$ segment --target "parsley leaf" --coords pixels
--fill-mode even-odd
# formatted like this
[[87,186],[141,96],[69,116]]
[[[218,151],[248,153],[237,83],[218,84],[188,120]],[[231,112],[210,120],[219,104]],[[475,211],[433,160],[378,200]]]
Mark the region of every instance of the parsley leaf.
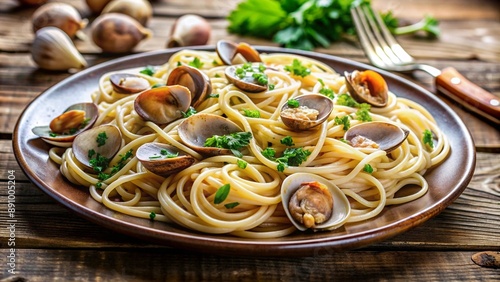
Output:
[[201,69],[204,64],[198,57],[196,57],[192,60],[194,61],[189,62],[188,65],[195,68],[200,69]]
[[227,197],[229,195],[230,189],[230,184],[225,184],[219,188],[218,189],[216,192],[214,199],[214,204],[219,204],[223,202]]
[[239,205],[239,202],[234,202],[226,204],[223,206],[228,209],[230,209],[234,208]]
[[260,111],[258,110],[243,109],[244,113],[245,116],[248,117],[256,118],[260,118]]
[[156,213],[155,212],[151,212],[149,216],[151,220],[154,220],[156,216]]
[[292,74],[297,76],[304,77],[310,74],[311,72],[311,70],[302,64],[298,59],[294,59],[292,63],[292,65],[286,65],[284,69]]
[[279,172],[283,172],[286,167],[291,166],[298,166],[307,159],[307,158],[312,152],[301,147],[297,148],[289,148],[291,147],[285,149],[282,156],[278,158],[274,158],[276,153],[274,149],[269,147],[262,151],[261,150],[262,155],[268,159],[274,161],[278,162],[277,169]]
[[433,137],[432,131],[428,130],[430,129],[425,129],[423,133],[423,135],[422,139],[423,143],[428,145],[430,148],[434,148]]
[[248,163],[245,161],[241,159],[238,159],[237,162],[237,166],[242,169],[244,169],[247,167]]
[[193,115],[197,113],[196,109],[194,107],[190,106],[188,110],[186,112],[182,112],[181,110],[181,113],[184,119],[185,118],[186,118]]
[[358,110],[356,113],[357,120],[364,121],[372,121],[372,119],[369,111],[371,107],[369,104],[365,103],[360,103],[362,104],[358,104],[359,109]]
[[215,135],[206,139],[204,145],[206,147],[214,147],[221,148],[230,149],[234,155],[238,157],[242,157],[242,153],[238,150],[248,145],[252,136],[252,132],[237,132],[226,135],[220,136],[219,135]]
[[350,118],[347,114],[346,116],[340,117],[336,116],[334,119],[334,124],[337,125],[343,125],[343,129],[344,131],[349,129],[350,127]]
[[106,132],[102,131],[104,132],[101,132],[97,135],[96,140],[96,141],[98,145],[98,147],[103,146],[108,138],[108,135],[107,137]]
[[288,100],[287,103],[288,107],[293,108],[298,108],[300,105],[299,101],[296,99],[292,98]]
[[291,136],[287,136],[283,138],[280,141],[281,144],[288,146],[293,146],[295,145]]
[[155,72],[155,70],[153,66],[147,66],[147,67],[141,70],[140,73],[143,74],[150,76],[153,76]]
[[265,157],[270,160],[274,160],[275,158],[276,152],[274,148],[269,147],[261,151],[261,154]]
[[365,164],[363,170],[364,171],[371,174],[373,171],[373,169],[371,165],[369,164]]

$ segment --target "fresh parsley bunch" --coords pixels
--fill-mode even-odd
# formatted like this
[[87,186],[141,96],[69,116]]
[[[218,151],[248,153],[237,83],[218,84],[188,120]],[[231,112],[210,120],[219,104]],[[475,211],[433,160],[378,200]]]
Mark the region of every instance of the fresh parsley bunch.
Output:
[[319,46],[328,47],[331,42],[340,40],[343,34],[355,34],[354,26],[350,12],[351,7],[365,3],[369,4],[371,0],[245,0],[238,5],[236,9],[232,11],[228,17],[230,24],[228,28],[230,32],[250,36],[270,38],[284,46],[290,48],[309,50]]

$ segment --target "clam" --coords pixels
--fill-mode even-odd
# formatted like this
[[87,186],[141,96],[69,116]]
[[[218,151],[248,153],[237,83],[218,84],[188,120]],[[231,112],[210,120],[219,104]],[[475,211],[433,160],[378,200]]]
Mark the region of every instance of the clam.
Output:
[[36,135],[40,137],[45,141],[50,144],[63,147],[69,147],[76,136],[89,128],[93,126],[98,116],[98,107],[93,103],[78,103],[67,108],[63,113],[52,120],[49,125],[33,127],[32,132]]
[[402,144],[409,134],[409,131],[391,123],[375,121],[373,122],[362,123],[351,127],[345,132],[344,137],[353,147],[362,148],[373,148],[383,150],[389,153]]
[[150,85],[149,81],[144,78],[134,74],[120,73],[115,73],[110,76],[110,81],[115,92],[122,94],[132,94],[140,92],[149,89]]
[[73,142],[72,147],[75,158],[82,164],[88,167],[91,167],[90,160],[101,156],[109,160],[114,157],[121,147],[122,141],[122,135],[117,126],[110,124],[105,124],[90,129],[78,135]]
[[254,49],[253,47],[246,43],[242,42],[237,44],[233,42],[226,40],[218,40],[216,47],[216,51],[218,55],[224,64],[228,65],[239,64],[247,62],[262,62],[259,52]]
[[159,143],[145,143],[138,148],[136,154],[138,159],[146,169],[158,175],[166,177],[174,173],[176,173],[190,166],[195,162],[195,158],[187,154],[175,147],[170,145]]
[[187,87],[176,85],[170,86],[161,86],[147,90],[138,95],[134,103],[134,108],[138,115],[145,120],[154,122],[156,124],[167,124],[182,117],[182,113],[187,111],[189,109],[191,102],[191,93]]
[[346,84],[348,90],[351,95],[357,102],[362,103],[367,103],[375,107],[382,107],[386,106],[388,99],[388,88],[387,84],[384,79],[379,73],[370,70],[360,71],[355,70],[351,73],[345,72],[345,76]]
[[266,91],[268,89],[267,76],[266,77],[266,83],[262,83],[253,75],[256,74],[264,75],[262,68],[266,68],[261,64],[241,64],[239,65],[234,65],[230,66],[225,69],[225,75],[229,82],[233,84],[241,90],[254,93]]
[[168,77],[166,84],[169,85],[179,85],[187,87],[191,93],[191,106],[196,107],[204,101],[207,95],[211,94],[212,89],[211,82],[208,76],[204,73],[198,69],[190,66],[182,65],[172,70]]
[[328,180],[318,175],[307,173],[295,173],[285,178],[282,183],[281,188],[281,194],[283,206],[288,217],[296,228],[302,231],[309,229],[316,231],[321,230],[333,230],[343,225],[346,221],[351,211],[351,207],[347,198],[343,192],[338,187]]
[[282,106],[280,114],[281,119],[285,125],[291,129],[299,131],[311,129],[321,124],[327,120],[333,109],[333,101],[329,98],[320,94],[306,94],[295,98],[298,102],[298,106],[294,107],[290,106],[290,103],[286,103]]
[[178,128],[178,133],[181,140],[189,147],[203,155],[210,156],[229,154],[231,154],[231,150],[222,148],[212,147],[205,147],[204,144],[207,139],[215,135],[221,136],[243,131],[240,127],[233,122],[221,116],[203,113],[198,113],[187,118],[181,122]]

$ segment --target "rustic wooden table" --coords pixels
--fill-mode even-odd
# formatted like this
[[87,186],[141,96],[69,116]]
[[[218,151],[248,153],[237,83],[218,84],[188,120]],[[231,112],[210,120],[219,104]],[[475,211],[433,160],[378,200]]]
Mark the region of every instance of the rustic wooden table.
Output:
[[[0,171],[0,265],[2,281],[79,281],[206,280],[397,280],[440,280],[444,281],[500,279],[500,269],[484,268],[473,263],[470,256],[481,251],[500,251],[500,130],[494,125],[480,119],[443,98],[460,116],[469,129],[476,145],[477,165],[472,180],[461,196],[440,214],[423,224],[401,235],[361,249],[312,257],[291,257],[271,258],[202,254],[153,244],[118,234],[84,220],[59,205],[29,181],[17,164],[12,148],[12,134],[16,121],[27,104],[48,87],[70,76],[64,72],[49,72],[38,69],[31,59],[29,50],[33,37],[29,19],[35,8],[20,8],[15,0],[2,0],[0,4]],[[373,0],[374,6],[382,10],[392,9],[397,17],[410,22],[430,13],[439,19],[442,35],[439,39],[430,41],[411,37],[400,38],[401,44],[419,60],[440,68],[453,66],[479,85],[500,97],[500,2],[493,0],[447,0],[435,5],[433,0],[380,1]],[[210,45],[223,38],[259,45],[276,45],[270,41],[227,34],[225,17],[238,1],[226,0],[186,1],[182,0],[153,0],[154,16],[149,25],[154,33],[153,38],[140,44],[136,52],[163,49],[172,23],[177,17],[186,13],[197,13],[208,18],[213,29]],[[344,41],[316,51],[335,55],[363,62],[368,62],[357,42]],[[77,46],[91,66],[116,58],[102,53],[89,41],[76,41]],[[15,231],[13,236],[8,224],[8,180],[14,175],[16,184]],[[434,92],[431,78],[422,73],[404,77]],[[14,236],[15,240],[16,275],[9,274],[10,240]],[[83,15],[92,18],[83,0],[60,0],[75,5]]]

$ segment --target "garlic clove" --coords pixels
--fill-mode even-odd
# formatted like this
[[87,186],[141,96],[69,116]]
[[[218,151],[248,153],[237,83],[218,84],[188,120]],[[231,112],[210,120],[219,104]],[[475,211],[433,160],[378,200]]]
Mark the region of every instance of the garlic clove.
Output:
[[113,0],[107,4],[104,8],[101,13],[103,14],[108,13],[118,13],[127,15],[137,20],[141,25],[146,26],[151,17],[153,13],[151,4],[146,0]]
[[95,44],[102,49],[102,51],[110,53],[127,53],[131,51],[142,41],[152,36],[152,31],[144,27],[137,21],[131,17],[123,14],[115,13],[101,14],[92,24],[91,29],[92,38]]
[[33,13],[32,18],[32,23],[33,31],[35,32],[44,27],[49,26],[53,26],[59,28],[73,38],[78,31],[86,27],[88,20],[86,19],[82,19],[77,9],[72,6],[68,4],[64,3],[53,2],[44,5],[40,7]]
[[191,14],[187,14],[182,16],[177,19],[172,27],[170,37],[166,45],[168,48],[185,46],[204,45],[208,42],[210,35],[211,31],[211,27],[209,23],[202,17],[197,15]]
[[40,68],[48,70],[68,70],[74,68],[83,68],[88,64],[76,48],[68,35],[58,28],[54,27],[44,27],[36,32],[35,38],[33,42],[31,53],[34,61]]

